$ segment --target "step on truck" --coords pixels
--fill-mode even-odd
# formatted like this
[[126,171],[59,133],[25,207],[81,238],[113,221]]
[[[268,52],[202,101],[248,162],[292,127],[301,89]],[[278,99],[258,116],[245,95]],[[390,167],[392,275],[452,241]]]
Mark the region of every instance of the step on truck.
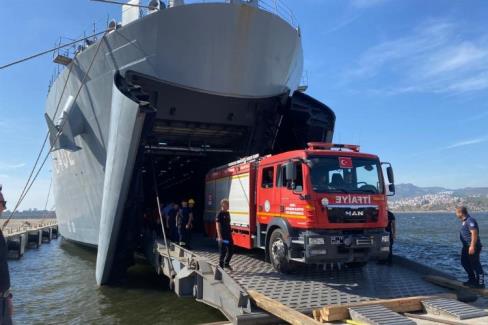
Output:
[[378,156],[360,152],[359,146],[324,143],[308,143],[309,148],[260,157],[255,155],[210,170],[206,176],[205,199],[205,232],[211,237],[215,237],[215,217],[220,208],[220,199],[229,198],[233,242],[235,246],[249,249],[260,248],[266,250],[266,255],[277,271],[286,272],[291,270],[296,262],[315,264],[350,263],[361,265],[372,259],[385,260],[389,252],[389,235],[385,230],[388,222],[387,197],[395,192],[393,171],[390,163],[380,162]]

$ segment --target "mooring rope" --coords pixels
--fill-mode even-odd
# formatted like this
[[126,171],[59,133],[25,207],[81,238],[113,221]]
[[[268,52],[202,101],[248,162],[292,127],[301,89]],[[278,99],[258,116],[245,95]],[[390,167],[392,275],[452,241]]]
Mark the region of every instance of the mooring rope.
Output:
[[4,65],[0,66],[0,70],[25,62],[38,57],[55,51],[75,44],[90,38],[95,37],[99,35],[103,34],[107,31],[106,30],[99,32],[82,38],[53,48],[43,51],[27,57],[23,58],[17,60]]
[[[9,216],[2,226],[2,231],[3,231],[24,199],[39,175],[47,160],[54,146],[54,145],[61,135],[64,127],[68,119],[65,119],[60,126],[55,138],[51,144],[47,153],[41,165],[34,176],[29,185],[29,179],[24,188],[25,190],[21,194],[14,208],[11,212]],[[105,34],[100,40],[97,46],[89,66],[84,75],[79,88],[77,92],[71,105],[74,105],[82,89],[86,83],[87,78],[90,71],[93,65],[105,36]],[[41,155],[44,148],[46,142],[45,142],[37,160],[36,161],[36,165]],[[35,166],[31,172],[31,177],[34,172]],[[95,35],[103,34],[100,32]],[[57,110],[59,107],[59,102],[58,104]],[[102,32],[105,33],[106,31]]]

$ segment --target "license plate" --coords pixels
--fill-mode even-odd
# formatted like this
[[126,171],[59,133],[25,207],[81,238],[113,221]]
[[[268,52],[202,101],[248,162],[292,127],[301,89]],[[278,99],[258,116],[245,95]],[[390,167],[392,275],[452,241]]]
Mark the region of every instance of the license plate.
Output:
[[359,246],[371,246],[373,244],[373,240],[372,239],[364,238],[360,238],[362,239],[357,239],[356,241],[356,245]]

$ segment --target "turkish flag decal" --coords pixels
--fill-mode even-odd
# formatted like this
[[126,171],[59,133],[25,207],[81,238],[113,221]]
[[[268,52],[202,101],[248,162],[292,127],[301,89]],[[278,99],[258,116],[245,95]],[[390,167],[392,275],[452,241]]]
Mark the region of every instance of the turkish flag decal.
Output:
[[348,157],[339,157],[339,164],[340,168],[344,169],[347,168],[353,168],[352,158]]

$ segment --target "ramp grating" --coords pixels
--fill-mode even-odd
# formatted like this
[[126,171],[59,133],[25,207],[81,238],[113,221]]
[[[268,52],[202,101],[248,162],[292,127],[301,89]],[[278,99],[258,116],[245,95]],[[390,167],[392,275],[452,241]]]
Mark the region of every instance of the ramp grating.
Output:
[[474,318],[479,317],[488,316],[488,312],[485,311],[479,308],[474,307],[465,303],[460,302],[456,300],[441,298],[437,299],[431,299],[422,301],[422,303],[427,312],[437,315],[442,315],[455,318],[460,320]]
[[[373,262],[362,268],[347,268],[328,270],[315,266],[309,266],[301,265],[293,274],[283,274],[276,272],[270,264],[264,261],[264,253],[257,251],[236,250],[231,262],[234,271],[228,274],[245,290],[255,289],[291,308],[306,312],[328,305],[346,304],[372,300],[416,296],[427,296],[445,292],[447,290],[423,281],[419,274],[398,265],[389,266],[377,264]],[[194,253],[214,263],[218,263],[218,256],[217,244],[213,241],[201,237],[193,241],[192,249]]]
[[394,312],[387,308],[381,305],[371,305],[367,306],[350,307],[349,310],[352,320],[367,324],[374,325],[415,325],[415,322],[399,314]]

